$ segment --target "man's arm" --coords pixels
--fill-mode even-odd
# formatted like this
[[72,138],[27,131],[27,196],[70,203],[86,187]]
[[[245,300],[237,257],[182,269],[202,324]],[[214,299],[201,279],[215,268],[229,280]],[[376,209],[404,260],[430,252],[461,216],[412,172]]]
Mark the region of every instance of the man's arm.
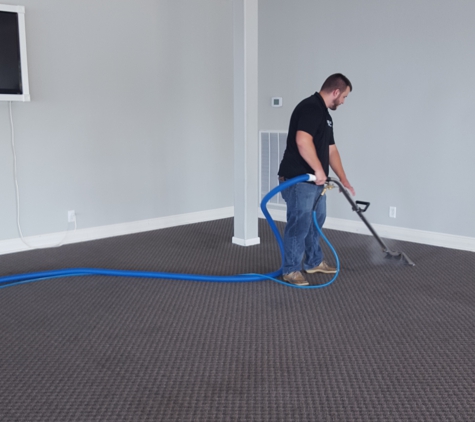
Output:
[[336,145],[330,145],[329,150],[329,163],[332,169],[341,181],[342,185],[346,187],[352,194],[354,197],[355,193],[354,188],[352,187],[347,178],[342,164],[340,155]]
[[324,171],[320,161],[318,158],[315,147],[313,141],[313,137],[308,133],[304,131],[297,131],[296,137],[296,141],[298,149],[300,154],[313,170],[314,170],[316,178],[315,184],[322,185],[326,182],[327,176]]

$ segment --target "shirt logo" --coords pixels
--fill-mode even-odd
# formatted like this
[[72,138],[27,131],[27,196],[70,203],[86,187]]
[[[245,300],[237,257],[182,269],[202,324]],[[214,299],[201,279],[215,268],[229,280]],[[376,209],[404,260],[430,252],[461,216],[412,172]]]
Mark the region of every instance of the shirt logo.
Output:
[[332,127],[332,121],[331,120],[327,120],[327,123],[329,127]]

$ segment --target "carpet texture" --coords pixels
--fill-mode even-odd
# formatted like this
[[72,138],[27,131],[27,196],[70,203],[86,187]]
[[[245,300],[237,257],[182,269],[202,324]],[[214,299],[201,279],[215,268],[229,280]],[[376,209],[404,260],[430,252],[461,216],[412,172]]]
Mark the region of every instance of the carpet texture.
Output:
[[[374,237],[325,230],[342,261],[341,275],[329,288],[302,291],[270,281],[243,283],[216,283],[86,276],[47,280],[0,290],[0,420],[5,422],[126,421],[365,421],[475,421],[475,253],[389,240],[389,247],[405,252],[417,265],[411,268],[398,261],[385,259]],[[278,246],[264,220],[259,223],[260,246],[242,247],[232,244],[233,219],[227,219],[47,249],[0,256],[0,276],[62,268],[85,267],[222,275],[252,272],[267,273],[281,266]],[[332,276],[315,274],[308,277],[312,284],[323,284]],[[334,262],[330,252],[325,252],[328,262]]]

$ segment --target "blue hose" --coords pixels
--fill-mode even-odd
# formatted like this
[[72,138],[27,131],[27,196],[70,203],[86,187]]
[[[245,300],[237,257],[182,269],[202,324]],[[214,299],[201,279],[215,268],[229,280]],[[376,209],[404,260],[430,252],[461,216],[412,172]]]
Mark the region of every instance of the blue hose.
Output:
[[[282,273],[282,267],[278,270],[271,273],[263,274],[245,274],[226,276],[200,275],[188,274],[153,272],[132,271],[92,268],[80,268],[64,269],[14,275],[6,276],[0,278],[0,289],[33,282],[49,279],[76,276],[98,275],[122,277],[147,278],[168,279],[196,281],[217,282],[248,282],[259,281],[269,279],[291,287],[306,289],[312,289],[325,287],[332,283],[338,276],[340,268],[340,263],[335,250],[323,233],[318,225],[316,217],[316,212],[314,210],[313,215],[313,222],[325,241],[330,247],[336,259],[337,265],[337,271],[332,280],[324,284],[312,286],[297,286],[277,279]],[[310,180],[310,175],[307,174],[293,178],[281,184],[270,191],[263,199],[261,203],[261,209],[278,242],[283,262],[284,258],[284,248],[282,239],[278,229],[274,221],[267,210],[267,202],[274,196],[281,191],[294,184]]]

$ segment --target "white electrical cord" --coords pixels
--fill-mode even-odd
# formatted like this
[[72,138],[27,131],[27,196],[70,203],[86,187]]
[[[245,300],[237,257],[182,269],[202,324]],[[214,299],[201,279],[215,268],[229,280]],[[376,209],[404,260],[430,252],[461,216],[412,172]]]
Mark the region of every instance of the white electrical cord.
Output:
[[[28,247],[32,249],[42,249],[62,246],[68,235],[68,230],[66,230],[66,234],[60,243],[49,246],[34,246],[29,244],[25,239],[22,232],[20,221],[20,197],[18,181],[17,174],[17,161],[15,147],[14,125],[13,121],[12,108],[12,104],[9,100],[9,111],[11,131],[11,141],[13,157],[14,182],[15,186],[16,200],[16,206],[17,214],[16,216],[18,232],[23,243]],[[77,228],[76,218],[75,216],[74,223],[75,227],[73,232],[75,232]]]

